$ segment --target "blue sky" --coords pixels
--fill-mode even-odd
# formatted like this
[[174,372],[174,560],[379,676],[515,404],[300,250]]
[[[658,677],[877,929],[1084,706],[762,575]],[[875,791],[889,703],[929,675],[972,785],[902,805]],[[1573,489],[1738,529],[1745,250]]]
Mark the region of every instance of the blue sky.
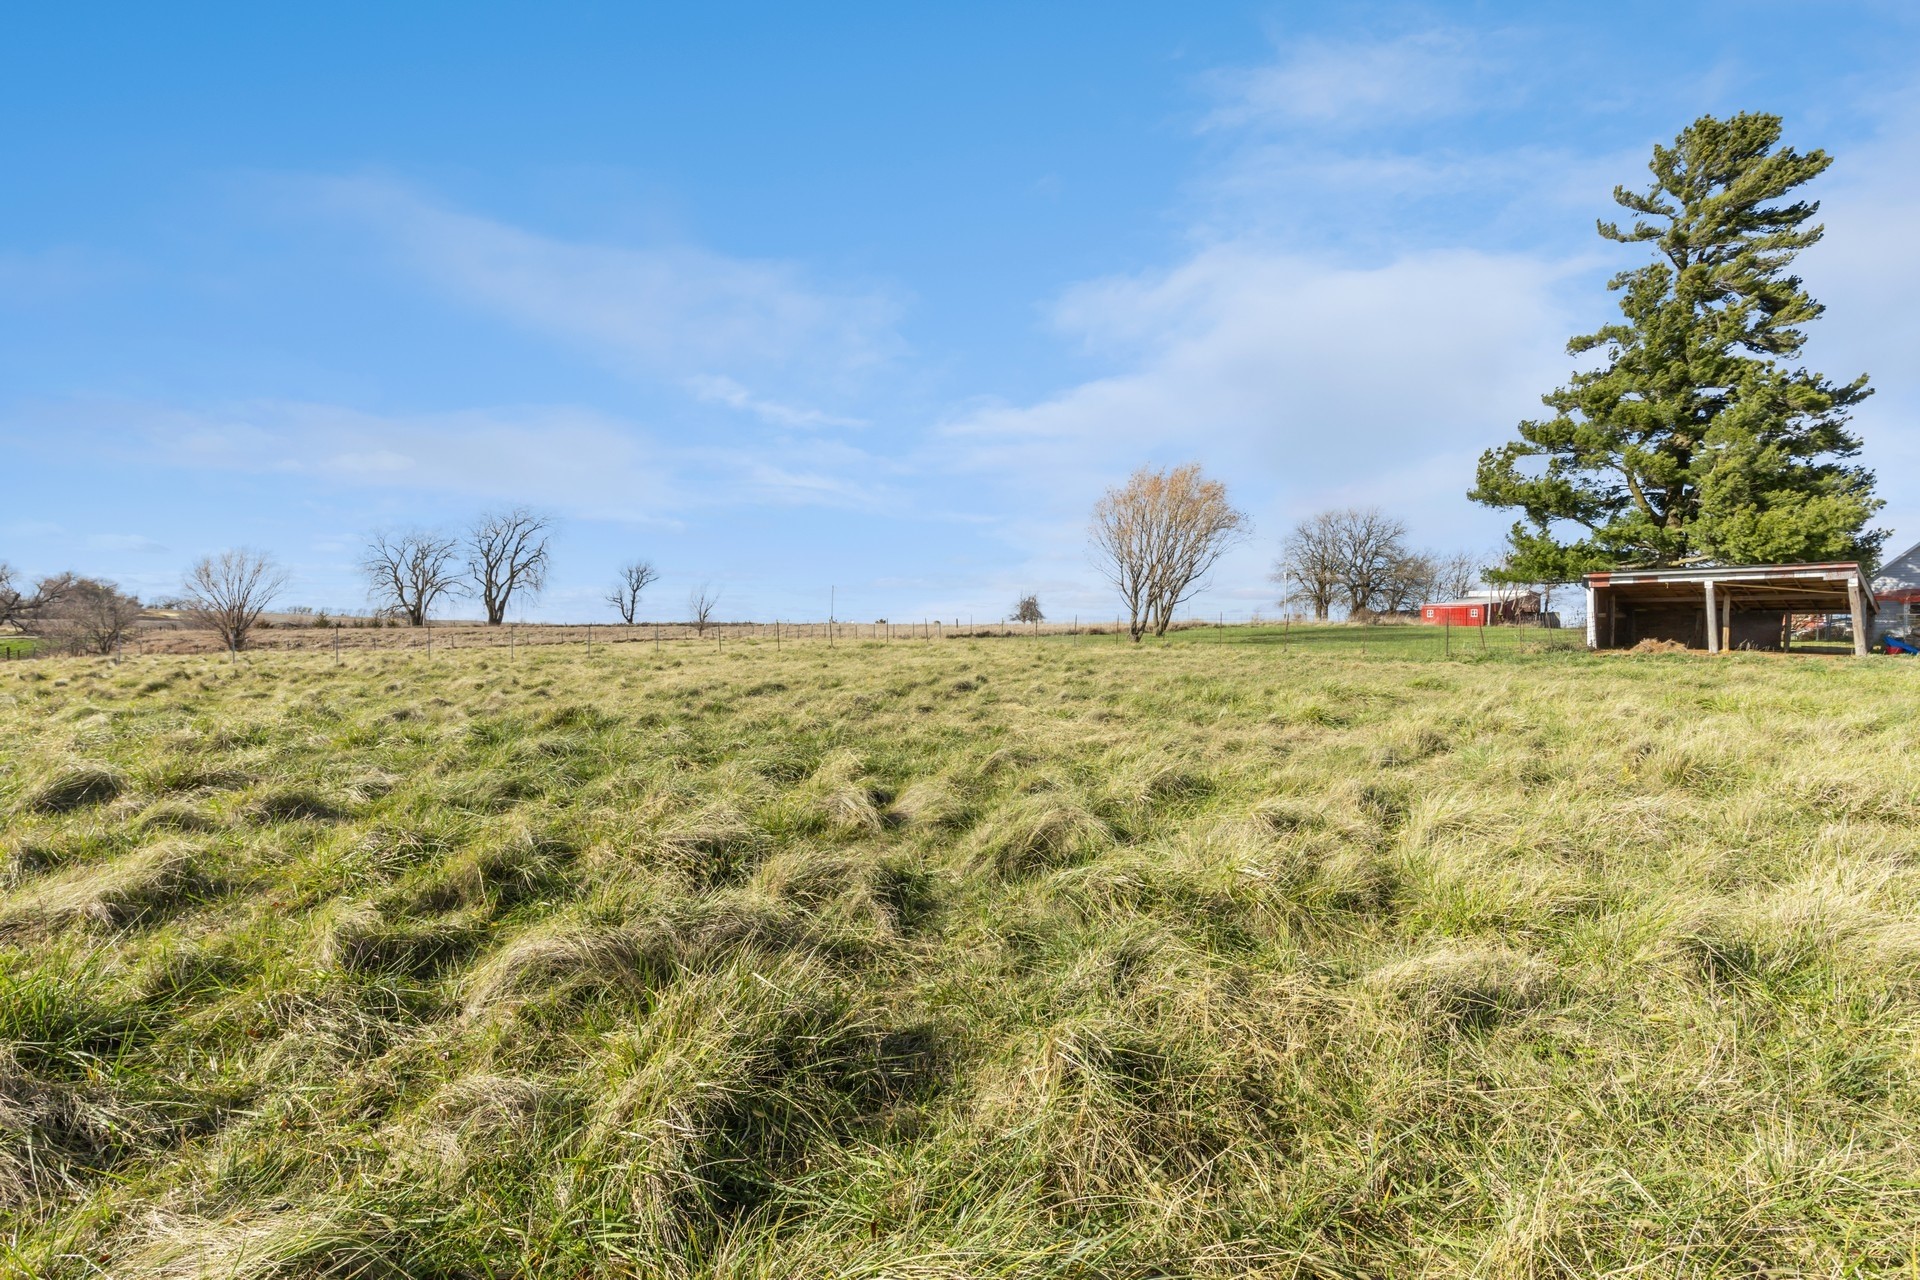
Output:
[[357,607],[356,547],[369,529],[459,524],[486,507],[528,502],[558,517],[554,581],[526,617],[592,618],[619,562],[643,555],[665,572],[645,611],[676,616],[692,583],[712,581],[729,617],[824,617],[831,585],[843,618],[1000,617],[1028,589],[1057,617],[1111,612],[1084,546],[1088,507],[1136,465],[1196,460],[1226,480],[1256,529],[1195,608],[1238,615],[1270,603],[1267,567],[1288,524],[1326,504],[1380,503],[1436,549],[1494,547],[1508,520],[1464,501],[1478,451],[1505,438],[1571,367],[1563,343],[1611,315],[1605,277],[1638,259],[1592,234],[1615,183],[1639,184],[1649,150],[1702,112],[1778,111],[1794,145],[1837,155],[1817,189],[1829,238],[1801,266],[1827,308],[1808,357],[1836,378],[1869,371],[1879,391],[1858,416],[1898,548],[1920,538],[1920,239],[1920,20],[1906,3],[1131,5],[146,5],[44,6],[12,13],[0,56],[0,167],[0,557],[32,573],[72,568],[166,595],[195,556],[235,544],[270,549],[292,572],[289,603]]

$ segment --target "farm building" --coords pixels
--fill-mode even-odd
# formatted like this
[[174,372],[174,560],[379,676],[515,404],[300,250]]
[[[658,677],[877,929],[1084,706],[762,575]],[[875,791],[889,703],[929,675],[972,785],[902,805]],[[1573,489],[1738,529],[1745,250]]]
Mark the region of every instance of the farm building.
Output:
[[1872,587],[1878,610],[1874,630],[1876,638],[1890,634],[1912,638],[1916,625],[1920,625],[1920,543],[1885,562],[1873,580]]
[[1790,642],[1790,616],[1797,614],[1846,614],[1855,620],[1853,642],[1856,654],[1867,654],[1874,613],[1874,595],[1858,565],[1851,563],[1802,564],[1632,570],[1586,575],[1588,646],[1597,649],[1625,649],[1647,640],[1667,641],[1713,652],[1729,649],[1784,649]]
[[1488,624],[1493,610],[1485,601],[1465,600],[1425,604],[1421,606],[1421,622],[1436,625],[1467,626],[1482,626]]
[[[1437,625],[1474,626],[1504,624],[1523,624],[1538,625],[1546,621],[1542,614],[1542,597],[1537,591],[1522,590],[1509,592],[1487,591],[1470,592],[1453,600],[1423,604],[1420,610],[1421,622]],[[1557,620],[1548,624],[1558,626]]]

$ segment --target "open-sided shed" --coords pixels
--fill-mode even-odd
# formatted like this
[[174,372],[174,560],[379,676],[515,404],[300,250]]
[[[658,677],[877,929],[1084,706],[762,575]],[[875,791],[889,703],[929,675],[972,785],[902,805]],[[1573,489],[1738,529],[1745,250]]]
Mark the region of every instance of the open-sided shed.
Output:
[[1786,647],[1790,614],[1846,613],[1852,616],[1855,653],[1867,654],[1875,599],[1857,563],[1833,563],[1633,570],[1594,574],[1586,576],[1588,646],[1597,649],[1629,648],[1645,640],[1663,640],[1713,652],[1733,648],[1778,649]]

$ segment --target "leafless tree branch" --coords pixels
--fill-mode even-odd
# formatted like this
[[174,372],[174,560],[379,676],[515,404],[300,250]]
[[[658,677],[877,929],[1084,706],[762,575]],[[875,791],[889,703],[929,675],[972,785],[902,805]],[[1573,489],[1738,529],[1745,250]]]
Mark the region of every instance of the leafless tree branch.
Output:
[[416,530],[397,533],[375,532],[363,554],[359,565],[369,584],[369,597],[376,607],[403,616],[411,626],[424,626],[436,603],[445,596],[462,594],[464,589],[456,560],[460,545],[453,537],[433,531]]
[[285,586],[286,576],[266,554],[238,548],[202,558],[188,571],[182,592],[184,609],[191,623],[216,632],[229,651],[243,651],[264,610]]
[[697,633],[702,636],[711,622],[713,612],[721,595],[709,582],[704,582],[690,592],[688,602],[690,617]]
[[500,512],[485,513],[469,530],[466,555],[469,576],[484,605],[488,625],[501,625],[513,596],[532,596],[543,588],[550,563],[549,544],[550,518],[523,506]]
[[605,598],[615,609],[626,624],[632,625],[636,620],[640,598],[644,590],[658,579],[658,573],[649,561],[634,561],[622,567],[618,581]]

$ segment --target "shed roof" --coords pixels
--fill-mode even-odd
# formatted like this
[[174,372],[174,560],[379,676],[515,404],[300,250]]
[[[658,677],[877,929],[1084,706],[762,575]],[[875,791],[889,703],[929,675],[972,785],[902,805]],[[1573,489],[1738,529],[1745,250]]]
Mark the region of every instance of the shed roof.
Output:
[[1611,588],[1617,596],[1645,600],[1695,598],[1707,582],[1733,589],[1745,600],[1761,599],[1784,610],[1804,612],[1850,612],[1849,582],[1857,582],[1868,613],[1874,612],[1874,593],[1857,563],[1850,562],[1823,562],[1819,563],[1730,566],[1702,566],[1608,571],[1585,576],[1588,587]]

